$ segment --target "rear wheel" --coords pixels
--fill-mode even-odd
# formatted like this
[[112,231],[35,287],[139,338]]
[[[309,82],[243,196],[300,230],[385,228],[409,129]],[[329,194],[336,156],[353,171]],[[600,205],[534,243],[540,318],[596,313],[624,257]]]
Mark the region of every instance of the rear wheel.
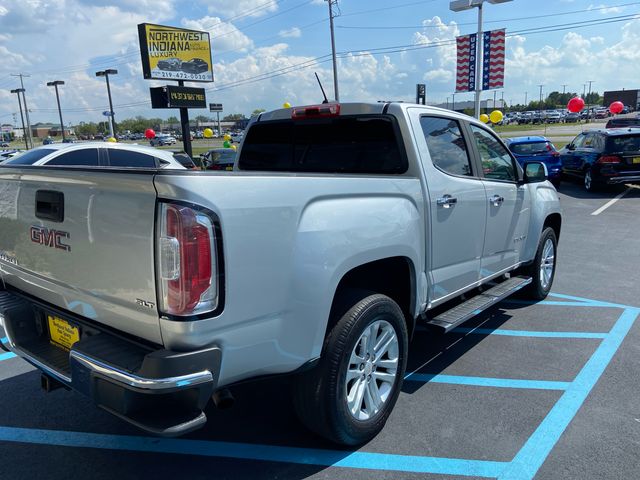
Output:
[[404,376],[408,343],[407,327],[402,311],[392,299],[383,295],[372,294],[355,302],[351,308],[342,316],[327,335],[319,364],[312,370],[299,375],[294,384],[294,402],[299,419],[311,430],[336,443],[344,445],[357,445],[369,441],[382,430],[397,400]]
[[542,300],[547,296],[551,289],[555,274],[556,267],[557,247],[557,240],[555,232],[552,228],[546,227],[542,233],[534,261],[531,265],[526,268],[523,273],[532,277],[532,282],[524,291],[527,297],[537,300]]

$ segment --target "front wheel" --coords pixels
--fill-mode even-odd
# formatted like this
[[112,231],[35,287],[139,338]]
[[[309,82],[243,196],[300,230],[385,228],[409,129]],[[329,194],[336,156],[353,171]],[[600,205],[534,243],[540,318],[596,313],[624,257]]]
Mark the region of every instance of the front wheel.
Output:
[[300,374],[294,384],[294,404],[299,418],[309,429],[338,444],[353,446],[368,442],[382,430],[397,400],[405,373],[408,344],[407,326],[402,311],[392,299],[383,295],[373,294],[359,300],[342,316],[328,334],[325,341],[320,362],[313,370]]
[[584,187],[586,191],[590,192],[594,192],[597,190],[597,186],[594,182],[592,176],[591,170],[589,169],[585,171],[584,178]]
[[539,243],[534,262],[528,267],[524,273],[532,277],[532,282],[525,291],[526,296],[535,300],[543,300],[549,293],[555,276],[557,253],[557,240],[555,232],[552,228],[548,227],[543,230]]

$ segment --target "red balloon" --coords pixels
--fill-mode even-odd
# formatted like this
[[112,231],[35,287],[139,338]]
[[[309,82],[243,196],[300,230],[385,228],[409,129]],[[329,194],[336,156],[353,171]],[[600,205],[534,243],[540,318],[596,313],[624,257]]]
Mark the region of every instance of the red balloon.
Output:
[[573,113],[577,113],[584,109],[585,104],[584,100],[580,97],[574,97],[569,100],[567,107],[568,110]]
[[621,113],[624,108],[624,104],[619,101],[615,101],[611,103],[609,107],[609,111],[614,114],[616,114]]
[[147,139],[151,139],[155,138],[156,135],[154,130],[152,129],[146,129],[145,132],[145,136]]

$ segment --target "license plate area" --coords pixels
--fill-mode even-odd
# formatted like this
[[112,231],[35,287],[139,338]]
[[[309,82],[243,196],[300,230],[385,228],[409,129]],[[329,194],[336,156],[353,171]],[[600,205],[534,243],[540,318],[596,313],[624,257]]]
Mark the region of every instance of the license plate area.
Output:
[[69,351],[73,345],[80,340],[80,328],[67,320],[53,313],[45,312],[46,322],[49,334],[49,341],[51,345]]
[[632,164],[640,164],[640,156],[638,157],[632,157]]

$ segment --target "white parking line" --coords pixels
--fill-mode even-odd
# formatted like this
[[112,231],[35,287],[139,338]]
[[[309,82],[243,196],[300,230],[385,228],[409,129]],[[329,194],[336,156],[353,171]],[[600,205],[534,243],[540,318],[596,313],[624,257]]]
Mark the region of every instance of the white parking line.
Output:
[[628,192],[632,189],[628,188],[622,192],[608,202],[606,204],[599,208],[595,211],[591,213],[592,216],[596,216],[598,215],[614,204],[628,193]]

